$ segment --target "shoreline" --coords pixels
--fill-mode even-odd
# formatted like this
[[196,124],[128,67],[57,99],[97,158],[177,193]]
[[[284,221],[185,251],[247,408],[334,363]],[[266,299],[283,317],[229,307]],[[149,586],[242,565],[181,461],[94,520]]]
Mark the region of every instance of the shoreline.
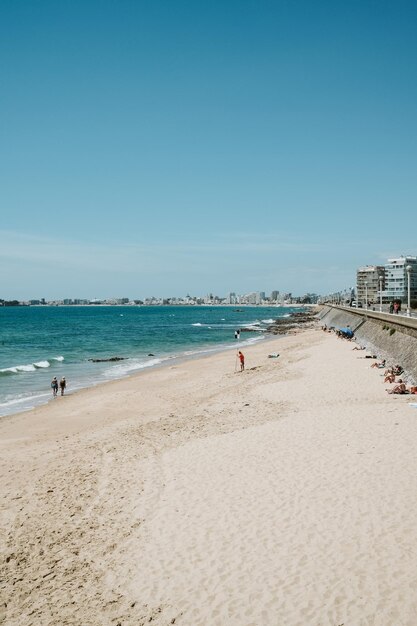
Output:
[[[42,415],[44,410],[49,410],[56,406],[60,415],[63,408],[56,404],[62,401],[66,404],[68,400],[88,397],[93,393],[99,395],[112,395],[113,388],[118,393],[118,386],[124,383],[123,389],[135,384],[140,384],[142,380],[157,373],[194,363],[198,364],[217,357],[223,357],[224,361],[233,351],[237,351],[243,347],[246,355],[248,349],[254,348],[276,342],[279,349],[279,342],[284,338],[301,334],[304,330],[298,329],[280,336],[270,334],[248,344],[242,342],[234,344],[228,347],[223,346],[206,352],[199,352],[195,354],[170,357],[160,363],[133,372],[118,378],[101,381],[89,387],[83,387],[67,391],[63,397],[59,394],[55,397],[48,393],[49,399],[45,402],[26,410],[0,416],[0,428],[9,421],[19,417]],[[237,370],[228,373],[240,374]],[[81,407],[77,406],[77,411]],[[230,362],[234,361],[233,357]]]
[[[160,356],[152,355],[153,359],[148,362],[144,360],[142,364],[131,370],[117,374],[114,378],[110,375],[106,378],[87,381],[86,379],[73,387],[72,392],[70,386],[65,395],[72,395],[84,389],[91,389],[115,380],[120,380],[134,376],[148,370],[158,369],[187,359],[202,358],[208,355],[231,350],[238,348],[238,341],[230,344],[223,343],[203,345],[193,348],[191,343],[189,349]],[[38,389],[36,394],[31,397],[13,399],[1,406],[0,411],[4,411],[0,416],[0,421],[8,417],[21,413],[25,413],[50,403],[54,399],[50,397],[49,388]],[[259,328],[254,328],[249,324],[243,327],[240,343],[244,348],[258,342],[268,341],[270,337],[277,334],[276,325],[279,319],[271,325]],[[301,313],[295,312],[284,318],[285,324],[280,332],[291,332],[296,328],[301,328],[304,322],[298,323],[297,318]],[[122,364],[129,366],[129,358],[122,358]],[[71,379],[67,374],[67,379],[71,384]],[[14,408],[20,404],[19,408]]]
[[[233,355],[227,351],[118,380],[0,422],[1,462],[0,570],[3,626],[60,626],[118,624],[134,626],[151,622],[159,626],[224,626],[334,624],[414,625],[417,611],[414,589],[416,577],[417,513],[412,505],[417,489],[417,463],[413,444],[417,436],[417,414],[405,398],[386,395],[381,377],[350,344],[316,328],[254,344],[245,350],[247,370],[235,374]],[[268,360],[268,353],[277,350],[281,357]]]
[[[160,362],[140,367],[130,373],[124,373],[117,377],[104,380],[98,380],[92,383],[88,386],[76,387],[71,391],[71,387],[65,392],[65,397],[70,397],[76,394],[103,386],[112,383],[142,375],[147,372],[156,371],[162,368],[169,367],[190,360],[207,358],[213,355],[238,349],[240,344],[244,349],[258,343],[263,343],[275,338],[273,335],[267,334],[263,330],[252,332],[247,334],[252,336],[238,343],[229,345],[220,344],[216,347],[206,347],[192,354],[175,354],[166,356],[161,358]],[[0,415],[0,423],[5,419],[24,413],[26,413],[36,410],[53,402],[56,398],[52,397],[50,392],[45,391],[43,396],[48,396],[48,398],[36,405],[15,412],[7,413]],[[262,335],[255,339],[252,335],[258,335]]]

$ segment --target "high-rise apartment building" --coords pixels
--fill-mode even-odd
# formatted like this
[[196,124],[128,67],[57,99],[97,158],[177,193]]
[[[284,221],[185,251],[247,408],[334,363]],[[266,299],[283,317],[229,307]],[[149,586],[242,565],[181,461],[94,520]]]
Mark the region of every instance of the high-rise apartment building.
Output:
[[384,301],[391,301],[395,299],[400,299],[403,303],[407,303],[408,297],[408,272],[410,275],[410,299],[413,301],[417,300],[417,257],[413,256],[400,256],[402,257],[388,259],[388,263],[385,266],[385,288],[383,294]]
[[382,289],[384,290],[385,278],[385,270],[384,266],[379,266],[371,265],[369,266],[362,267],[357,270],[357,300],[361,302],[366,302],[367,299],[368,303],[378,302],[379,298],[380,282],[380,277]]

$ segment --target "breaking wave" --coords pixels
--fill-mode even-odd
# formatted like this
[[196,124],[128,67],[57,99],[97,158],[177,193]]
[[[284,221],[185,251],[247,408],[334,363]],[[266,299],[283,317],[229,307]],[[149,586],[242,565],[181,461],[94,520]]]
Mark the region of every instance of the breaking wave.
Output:
[[42,360],[35,362],[27,364],[17,365],[6,368],[0,369],[0,376],[4,376],[18,374],[23,373],[34,372],[39,369],[43,369],[48,368],[55,362],[60,362],[64,361],[64,356],[58,356],[46,360]]

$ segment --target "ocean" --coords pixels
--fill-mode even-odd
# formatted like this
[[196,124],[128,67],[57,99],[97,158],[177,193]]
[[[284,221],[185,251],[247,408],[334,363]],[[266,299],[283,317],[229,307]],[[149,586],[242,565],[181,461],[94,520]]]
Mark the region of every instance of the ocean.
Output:
[[[162,306],[145,307],[127,306],[62,306],[56,307],[43,306],[39,307],[0,307],[0,416],[23,411],[48,402],[52,396],[50,382],[53,376],[66,377],[68,393],[106,381],[124,377],[146,368],[159,366],[173,359],[191,357],[237,346],[234,331],[244,327],[252,328],[255,332],[241,332],[239,344],[244,346],[263,339],[266,326],[279,317],[288,316],[301,308],[280,307]],[[94,362],[90,359],[108,359],[112,357],[123,357],[120,362]]]

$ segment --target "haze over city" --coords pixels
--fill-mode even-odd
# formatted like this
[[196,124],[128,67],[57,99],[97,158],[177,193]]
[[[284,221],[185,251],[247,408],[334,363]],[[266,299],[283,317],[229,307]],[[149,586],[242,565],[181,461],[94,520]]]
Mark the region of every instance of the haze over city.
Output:
[[1,187],[0,274],[3,298],[134,297],[280,290],[300,294],[308,292],[327,293],[354,285],[356,268],[367,263],[383,264],[389,256],[417,254],[413,225],[416,204],[417,88],[416,4],[409,2],[385,3],[235,2],[190,3],[180,2],[3,2],[0,11],[0,53],[3,60],[1,112]]

